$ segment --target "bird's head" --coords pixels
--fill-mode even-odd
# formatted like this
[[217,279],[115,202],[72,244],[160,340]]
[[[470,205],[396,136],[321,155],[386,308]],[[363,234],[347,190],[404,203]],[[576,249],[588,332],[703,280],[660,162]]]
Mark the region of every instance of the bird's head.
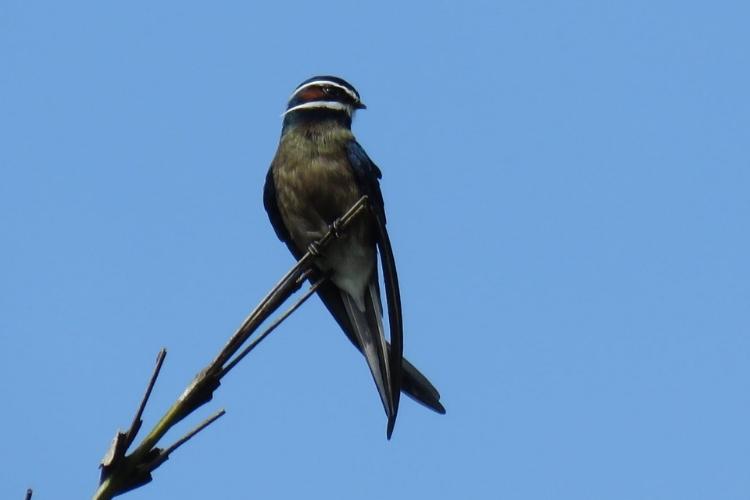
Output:
[[359,94],[355,88],[343,79],[333,76],[316,76],[302,82],[294,91],[288,101],[287,109],[283,115],[286,124],[291,121],[304,120],[321,120],[333,118],[351,126],[352,116],[356,110],[367,108],[361,101]]

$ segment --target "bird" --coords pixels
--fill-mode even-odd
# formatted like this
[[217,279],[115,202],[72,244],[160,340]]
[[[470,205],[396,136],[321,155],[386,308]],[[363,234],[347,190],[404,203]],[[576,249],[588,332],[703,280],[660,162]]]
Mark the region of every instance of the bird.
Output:
[[[356,88],[340,77],[324,75],[309,78],[298,85],[288,100],[278,147],[267,173],[263,193],[264,206],[277,237],[286,244],[294,258],[298,260],[309,250],[315,257],[309,281],[321,281],[317,294],[351,342],[364,355],[381,399],[388,420],[386,434],[391,439],[397,415],[401,391],[437,413],[445,414],[439,393],[426,377],[402,356],[402,313],[397,273],[386,222],[383,198],[380,187],[381,172],[356,139],[351,129],[354,112],[366,108]],[[356,219],[342,235],[332,224],[364,195],[368,196],[369,209]],[[389,318],[390,344],[385,338],[377,259],[380,255]],[[317,248],[316,243],[332,226],[337,238],[323,250]]]

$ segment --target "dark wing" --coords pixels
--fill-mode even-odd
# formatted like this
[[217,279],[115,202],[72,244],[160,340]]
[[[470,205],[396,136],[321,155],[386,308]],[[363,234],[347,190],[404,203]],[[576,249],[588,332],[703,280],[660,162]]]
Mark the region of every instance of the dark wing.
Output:
[[395,262],[389,237],[386,228],[386,219],[382,194],[380,189],[379,180],[382,176],[381,171],[367,155],[364,150],[356,141],[352,140],[347,145],[347,155],[358,185],[362,193],[368,196],[370,206],[376,228],[377,241],[385,283],[389,322],[391,347],[390,354],[390,369],[392,377],[392,392],[394,396],[394,411],[398,410],[401,387],[403,352],[403,335],[402,314],[400,294]]
[[300,253],[292,242],[291,236],[283,221],[281,214],[278,207],[276,192],[276,188],[273,175],[273,164],[268,170],[265,182],[263,197],[264,207],[267,213],[272,226],[278,238],[285,243],[297,261],[304,255]]

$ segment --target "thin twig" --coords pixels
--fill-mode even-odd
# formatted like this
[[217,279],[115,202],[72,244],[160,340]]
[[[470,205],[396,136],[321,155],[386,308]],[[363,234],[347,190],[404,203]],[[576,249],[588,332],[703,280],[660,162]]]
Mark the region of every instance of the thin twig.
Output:
[[294,304],[275,320],[260,334],[251,340],[247,346],[233,359],[224,367],[221,373],[221,378],[225,375],[271,333],[290,315],[300,307],[324,282],[327,278],[324,277],[319,280],[308,289]]
[[159,352],[157,357],[157,361],[143,397],[129,429],[127,433],[126,448],[130,446],[134,440],[142,424],[141,418],[161,369],[166,356],[166,349],[162,348]]
[[226,411],[222,409],[217,412],[205,420],[170,446],[162,451],[154,462],[155,468],[168,459],[172,452],[173,452],[181,446],[219,418],[225,415]]

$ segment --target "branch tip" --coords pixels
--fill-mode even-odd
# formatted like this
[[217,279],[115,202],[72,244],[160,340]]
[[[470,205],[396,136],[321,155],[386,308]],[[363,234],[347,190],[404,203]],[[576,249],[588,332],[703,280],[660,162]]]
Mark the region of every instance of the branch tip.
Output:
[[[157,356],[156,363],[145,392],[127,432],[118,432],[100,465],[102,469],[99,487],[94,495],[94,499],[110,499],[117,495],[139,487],[152,480],[151,472],[160,466],[178,448],[226,413],[224,409],[219,410],[166,449],[161,449],[156,446],[159,441],[173,426],[212,398],[222,379],[231,369],[306,301],[326,280],[328,276],[322,276],[288,309],[277,318],[256,338],[237,354],[253,333],[301,287],[304,281],[310,279],[319,273],[313,271],[314,255],[308,250],[279,281],[246,318],[213,361],[199,373],[132,452],[127,453],[142,425],[142,416],[166,357],[166,349],[161,349]],[[340,238],[354,219],[369,205],[367,196],[363,196],[329,227],[325,235],[316,242],[316,250],[322,250],[334,240]],[[31,499],[31,488],[27,492],[27,500]]]

